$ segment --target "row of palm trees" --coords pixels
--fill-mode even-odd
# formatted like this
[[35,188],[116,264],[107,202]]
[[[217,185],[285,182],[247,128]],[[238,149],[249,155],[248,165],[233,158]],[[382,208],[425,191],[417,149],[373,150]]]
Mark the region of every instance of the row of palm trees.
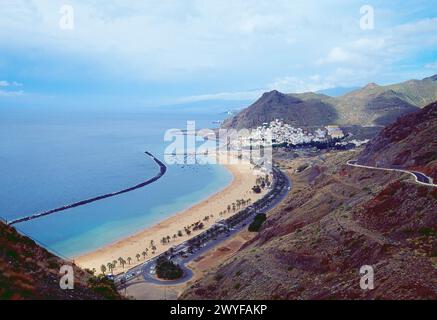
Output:
[[235,212],[248,205],[252,202],[251,198],[247,199],[239,199],[232,203],[227,206],[226,210],[220,212],[219,215],[219,216],[223,216],[230,213],[231,211],[234,212]]
[[[184,233],[188,236],[194,231],[202,230],[204,227],[204,223],[198,221],[188,226],[184,227],[184,232],[180,230],[172,236],[167,235],[160,240],[161,245],[166,245],[171,243],[171,240],[176,241],[178,238],[183,237]],[[113,260],[112,262],[108,262],[106,265],[102,264],[100,270],[104,275],[108,270],[111,274],[117,266],[121,266],[124,270],[125,264],[131,265],[133,259],[131,257],[127,257],[126,260],[119,256],[118,260]],[[239,199],[232,203],[227,206],[226,210],[221,211],[218,216],[223,216],[230,213],[231,211],[235,212],[248,205],[252,204],[252,198],[246,199]],[[156,252],[157,248],[155,244],[154,240],[150,240],[149,247],[144,250],[141,254],[137,253],[135,256],[138,262],[139,262],[142,255],[144,261],[148,255],[150,249],[153,256]],[[269,180],[268,175],[264,178],[257,178],[257,183],[264,183],[264,185],[270,184]],[[208,222],[211,218],[215,218],[213,214],[204,217],[203,222]],[[212,230],[214,236],[216,232],[218,230]],[[94,274],[96,271],[94,268],[93,270]]]
[[[108,262],[106,265],[102,264],[100,268],[100,269],[103,274],[108,270],[111,274],[115,268],[119,265],[124,269],[124,268],[126,264],[131,265],[131,264],[133,260],[131,257],[127,257],[127,259],[126,260],[119,256],[118,260],[113,260],[112,262]],[[145,260],[148,255],[148,253],[149,249],[147,247],[141,254],[139,253],[136,254],[135,257],[139,263],[141,256],[142,256],[144,260]],[[152,250],[152,254],[155,254],[156,248],[157,247],[153,247]]]

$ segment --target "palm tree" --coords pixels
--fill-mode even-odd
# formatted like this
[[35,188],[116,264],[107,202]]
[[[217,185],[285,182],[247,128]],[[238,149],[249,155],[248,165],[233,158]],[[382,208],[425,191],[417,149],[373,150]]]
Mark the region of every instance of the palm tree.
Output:
[[107,265],[109,272],[112,272],[113,268],[113,267],[112,263],[108,262],[110,263],[107,263]]
[[153,247],[154,245],[154,240],[150,240],[150,247]]
[[112,265],[113,263],[114,268],[115,268],[117,264],[117,260],[113,260]]
[[145,258],[147,255],[148,254],[144,251],[142,253],[144,261],[145,259]]
[[227,208],[228,214],[231,210],[231,205],[228,205]]
[[170,242],[171,238],[170,236],[167,236],[167,242]]
[[107,270],[105,265],[101,265],[100,269],[102,272],[104,276],[106,271]]
[[128,264],[130,265],[132,260],[131,256],[130,258],[129,256],[127,259]]
[[124,269],[124,267],[126,263],[127,262],[123,259],[121,259],[120,264],[121,264],[123,269]]
[[141,256],[138,252],[136,255],[137,260],[140,261],[140,258]]

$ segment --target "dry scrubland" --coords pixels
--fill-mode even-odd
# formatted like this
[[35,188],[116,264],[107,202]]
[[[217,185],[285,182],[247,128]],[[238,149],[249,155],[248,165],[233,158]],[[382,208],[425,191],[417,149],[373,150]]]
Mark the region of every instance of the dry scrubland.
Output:
[[[347,160],[356,159],[361,150],[344,152],[337,152],[305,159],[280,160],[281,167],[287,171],[293,182],[293,189],[285,201],[270,214],[267,223],[256,237],[245,244],[239,252],[192,285],[182,295],[183,299],[359,299],[437,299],[437,236],[437,189],[416,185],[408,175],[374,171],[346,166]],[[359,268],[364,265],[374,265],[376,290],[366,292],[359,288]]]

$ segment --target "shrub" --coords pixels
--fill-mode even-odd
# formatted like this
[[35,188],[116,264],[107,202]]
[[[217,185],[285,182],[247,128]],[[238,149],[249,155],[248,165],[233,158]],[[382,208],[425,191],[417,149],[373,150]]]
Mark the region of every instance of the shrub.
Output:
[[261,190],[260,186],[256,185],[258,186],[254,186],[252,189],[253,192],[257,194],[261,193],[262,190]]
[[157,262],[156,271],[158,278],[168,280],[175,280],[181,278],[183,275],[183,271],[180,267],[180,266],[167,259],[168,258],[160,257]]
[[433,236],[435,233],[433,229],[427,227],[423,227],[419,229],[419,233],[423,236]]
[[262,225],[267,219],[266,214],[257,214],[253,221],[249,226],[248,230],[250,231],[248,232],[258,232],[260,229]]

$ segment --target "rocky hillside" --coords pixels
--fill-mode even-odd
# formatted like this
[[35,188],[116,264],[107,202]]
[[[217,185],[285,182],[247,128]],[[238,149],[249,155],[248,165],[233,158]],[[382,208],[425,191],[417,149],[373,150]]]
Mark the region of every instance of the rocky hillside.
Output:
[[224,128],[252,128],[276,118],[283,119],[292,124],[303,126],[335,124],[346,125],[385,125],[393,123],[400,116],[416,111],[430,103],[437,100],[437,75],[421,80],[412,80],[397,84],[386,86],[382,86],[372,83],[362,88],[338,97],[331,97],[321,94],[310,93],[302,94],[285,94],[275,91],[266,93],[256,102],[223,124]]
[[[363,88],[352,92],[340,97],[332,99],[328,102],[335,106],[339,116],[336,122],[340,124],[384,125],[392,123],[400,116],[419,110],[418,106],[411,105],[402,94],[386,87],[379,86],[375,84],[369,84]],[[437,81],[436,86],[437,89]]]
[[61,290],[59,285],[60,277],[60,266],[73,264],[55,256],[39,246],[32,240],[19,234],[12,228],[0,222],[0,300],[20,299],[84,300],[120,299],[119,295],[112,284],[106,280],[96,278],[86,271],[74,266],[75,284],[74,290]]
[[373,166],[411,168],[429,174],[437,182],[437,101],[427,106],[419,111],[405,116],[401,118],[395,123],[383,129],[377,137],[366,148],[359,158],[359,163]]
[[[293,182],[293,189],[282,205],[269,214],[267,221],[257,236],[246,244],[239,252],[196,282],[182,294],[181,299],[437,299],[437,189],[415,184],[409,175],[393,172],[385,172],[346,166],[348,160],[357,158],[357,151],[330,153],[323,156],[279,161],[281,167],[289,173]],[[375,274],[375,289],[368,291],[360,289],[360,268],[365,265],[373,266]]]

